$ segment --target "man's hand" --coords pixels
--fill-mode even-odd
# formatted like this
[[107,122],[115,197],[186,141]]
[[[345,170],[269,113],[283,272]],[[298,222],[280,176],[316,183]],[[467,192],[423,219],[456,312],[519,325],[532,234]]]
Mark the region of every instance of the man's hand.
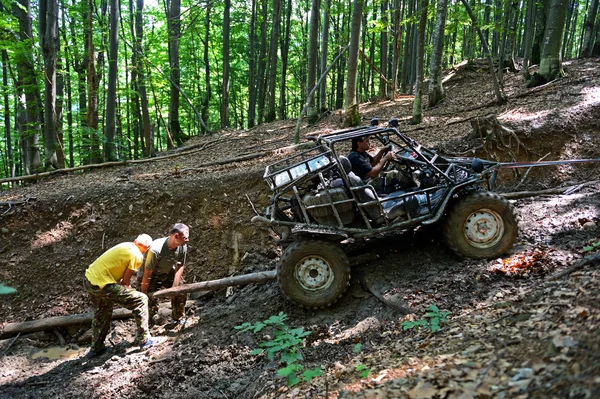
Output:
[[383,161],[386,162],[390,161],[394,156],[394,153],[392,151],[388,151],[383,158]]

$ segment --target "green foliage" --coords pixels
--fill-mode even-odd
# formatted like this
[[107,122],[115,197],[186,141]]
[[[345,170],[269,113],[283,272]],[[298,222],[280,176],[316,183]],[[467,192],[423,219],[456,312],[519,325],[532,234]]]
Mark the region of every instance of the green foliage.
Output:
[[0,295],[3,295],[12,294],[16,292],[16,289],[13,288],[0,283]]
[[[355,366],[355,371],[359,372],[360,377],[363,378],[367,378],[371,371],[372,370],[365,365],[361,363],[359,363],[359,364]],[[353,349],[354,353],[359,353],[362,349],[362,345],[361,343],[357,343],[354,347]]]
[[448,311],[440,311],[438,307],[434,303],[427,308],[427,312],[424,319],[412,321],[408,321],[401,323],[401,325],[405,331],[406,330],[416,327],[422,327],[426,329],[430,329],[432,333],[439,330],[441,324],[447,322],[447,316],[451,313]]
[[371,371],[371,369],[361,363],[356,366],[355,369],[359,374],[361,378],[367,378]]
[[586,246],[583,248],[583,252],[588,252],[593,250],[599,247],[600,247],[600,241],[598,241],[590,245]]
[[300,350],[305,344],[305,337],[311,333],[310,331],[304,331],[303,328],[291,328],[284,323],[288,316],[285,313],[281,312],[266,320],[252,324],[247,322],[233,328],[243,331],[250,331],[255,334],[261,331],[266,327],[270,327],[273,332],[274,337],[268,341],[261,342],[258,349],[251,351],[252,355],[266,354],[268,359],[272,360],[279,354],[279,363],[285,366],[277,370],[277,375],[281,377],[285,377],[289,386],[295,385],[302,381],[308,382],[314,377],[322,375],[321,368],[305,370],[304,364],[298,363],[304,360]]

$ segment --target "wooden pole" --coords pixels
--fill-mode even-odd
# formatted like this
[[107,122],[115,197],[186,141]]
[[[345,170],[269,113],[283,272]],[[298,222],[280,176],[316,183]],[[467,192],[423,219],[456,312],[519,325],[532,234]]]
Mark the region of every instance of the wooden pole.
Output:
[[[66,316],[57,316],[25,322],[9,323],[0,327],[0,339],[4,339],[22,333],[29,333],[46,330],[50,330],[59,327],[64,327],[76,324],[90,324],[93,318],[93,312]],[[112,319],[122,319],[132,317],[132,312],[126,309],[117,309],[113,311]]]
[[[245,285],[253,283],[262,283],[276,279],[277,271],[272,271],[260,272],[214,280],[182,285],[178,287],[161,290],[149,295],[157,298],[199,291],[209,291],[236,285]],[[4,324],[0,326],[0,339],[10,338],[20,333],[29,333],[46,330],[51,330],[58,327],[64,327],[77,324],[90,324],[93,318],[93,311],[88,313],[63,316],[58,316],[30,321]],[[122,319],[132,317],[132,312],[126,309],[117,309],[113,311],[112,319]]]
[[264,282],[276,279],[277,273],[274,269],[273,271],[260,272],[214,280],[182,285],[177,287],[157,291],[152,294],[152,297],[157,298],[165,297],[175,295],[181,295],[198,291],[202,291],[217,290],[221,288],[237,285],[245,285],[253,283],[264,283]]

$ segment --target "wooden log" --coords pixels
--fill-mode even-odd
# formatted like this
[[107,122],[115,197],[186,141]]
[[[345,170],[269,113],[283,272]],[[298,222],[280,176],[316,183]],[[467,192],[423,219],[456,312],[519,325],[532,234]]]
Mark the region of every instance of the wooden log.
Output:
[[[46,330],[51,330],[58,327],[64,327],[76,324],[90,324],[93,318],[93,312],[86,313],[64,316],[57,316],[30,321],[13,323],[8,323],[0,327],[0,339],[8,338],[16,335],[20,333],[29,333]],[[112,317],[114,319],[122,319],[132,317],[132,312],[126,309],[114,309]]]
[[160,290],[153,293],[152,297],[157,298],[170,296],[187,294],[192,292],[216,290],[227,287],[237,285],[245,285],[253,283],[261,283],[276,279],[277,273],[274,269],[273,271],[260,272],[224,278],[223,279],[213,280],[189,284],[185,284],[177,287]]

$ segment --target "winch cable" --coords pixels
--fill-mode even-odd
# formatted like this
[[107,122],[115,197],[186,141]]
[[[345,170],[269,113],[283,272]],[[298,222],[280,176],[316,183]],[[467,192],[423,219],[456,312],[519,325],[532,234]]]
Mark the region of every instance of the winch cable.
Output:
[[521,168],[528,167],[549,166],[556,165],[562,165],[578,163],[583,163],[600,162],[600,157],[595,159],[584,159],[564,160],[548,161],[526,162],[502,162],[497,164],[497,168],[500,169]]

